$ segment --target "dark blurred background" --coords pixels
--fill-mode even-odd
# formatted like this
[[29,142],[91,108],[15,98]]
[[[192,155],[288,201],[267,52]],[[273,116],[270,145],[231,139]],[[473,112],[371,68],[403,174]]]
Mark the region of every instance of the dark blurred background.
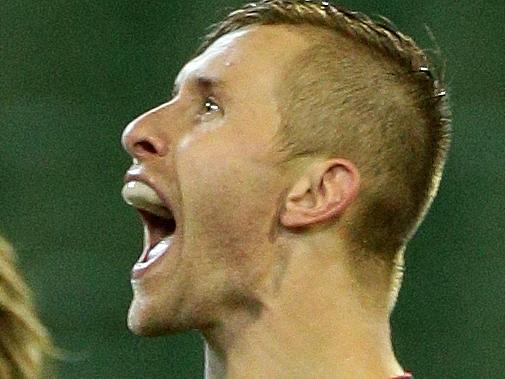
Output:
[[[1,0],[0,5],[0,189],[1,232],[16,245],[23,270],[36,295],[40,312],[59,346],[69,352],[68,358],[59,364],[60,378],[203,378],[203,355],[201,339],[196,333],[153,339],[136,338],[127,331],[125,318],[130,299],[129,272],[141,249],[141,228],[135,212],[123,204],[120,195],[123,174],[130,161],[119,145],[122,128],[138,114],[164,101],[170,93],[174,77],[197,46],[207,27],[226,13],[226,9],[240,5],[242,1],[213,1]],[[481,2],[468,0],[396,1],[347,0],[343,4],[367,13],[384,15],[427,48],[434,47],[424,26],[429,25],[445,55],[454,116],[454,140],[445,176],[435,204],[408,250],[407,273],[393,321],[395,347],[402,365],[416,372],[416,378],[505,379],[505,260],[503,251],[505,216],[505,114],[505,41],[504,34],[505,6],[503,0]]]

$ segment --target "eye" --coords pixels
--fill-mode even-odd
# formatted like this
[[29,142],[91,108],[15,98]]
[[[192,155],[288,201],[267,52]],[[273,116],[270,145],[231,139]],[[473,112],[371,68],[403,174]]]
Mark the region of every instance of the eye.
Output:
[[222,109],[220,107],[213,98],[209,97],[207,99],[206,97],[204,104],[204,108],[205,114],[209,114],[217,112],[218,112]]

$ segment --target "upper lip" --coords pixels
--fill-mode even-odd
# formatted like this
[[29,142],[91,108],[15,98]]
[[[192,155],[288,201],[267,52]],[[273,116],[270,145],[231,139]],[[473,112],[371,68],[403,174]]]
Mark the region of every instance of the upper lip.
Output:
[[165,238],[172,236],[175,232],[177,224],[173,210],[166,196],[154,182],[151,178],[144,174],[143,167],[139,165],[133,165],[127,172],[124,178],[125,184],[132,182],[140,182],[151,188],[155,193],[168,213],[156,208],[159,204],[154,204],[154,208],[148,206],[142,206],[145,204],[134,202],[133,206],[137,205],[144,224],[145,235],[144,240],[144,249],[139,261],[144,263],[149,257],[149,251],[156,245]]
[[132,166],[127,172],[124,177],[124,184],[135,181],[143,182],[154,190],[164,205],[172,214],[175,219],[174,210],[170,203],[168,199],[163,192],[161,192],[155,183],[148,177],[144,174],[142,168],[136,166]]

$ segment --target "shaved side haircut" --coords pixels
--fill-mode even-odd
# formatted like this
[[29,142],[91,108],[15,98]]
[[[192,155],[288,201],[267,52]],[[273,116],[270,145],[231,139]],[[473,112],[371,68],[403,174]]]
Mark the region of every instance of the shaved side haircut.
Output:
[[387,278],[394,303],[401,280],[404,249],[424,217],[437,191],[450,142],[450,115],[442,76],[436,71],[430,58],[411,38],[398,31],[384,19],[374,20],[365,15],[326,2],[283,0],[267,0],[246,5],[230,14],[210,32],[198,52],[199,54],[220,37],[237,29],[255,25],[289,25],[309,41],[309,46],[285,68],[285,79],[278,91],[282,122],[276,146],[288,163],[316,157],[326,158],[337,157],[348,159],[356,165],[361,175],[360,195],[338,224],[355,256],[358,277],[366,281],[368,262],[377,262],[387,267]]

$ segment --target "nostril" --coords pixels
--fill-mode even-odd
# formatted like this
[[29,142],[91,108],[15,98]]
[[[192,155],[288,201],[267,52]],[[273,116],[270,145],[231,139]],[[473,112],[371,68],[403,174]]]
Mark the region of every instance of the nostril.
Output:
[[168,151],[167,141],[157,136],[146,136],[142,130],[137,129],[125,134],[123,138],[123,144],[129,154],[135,158],[146,158],[150,156],[165,156]]
[[155,154],[158,153],[158,152],[155,147],[151,142],[144,140],[142,141],[136,142],[134,145],[134,149],[138,152],[143,153],[141,152],[146,152],[151,154]]

